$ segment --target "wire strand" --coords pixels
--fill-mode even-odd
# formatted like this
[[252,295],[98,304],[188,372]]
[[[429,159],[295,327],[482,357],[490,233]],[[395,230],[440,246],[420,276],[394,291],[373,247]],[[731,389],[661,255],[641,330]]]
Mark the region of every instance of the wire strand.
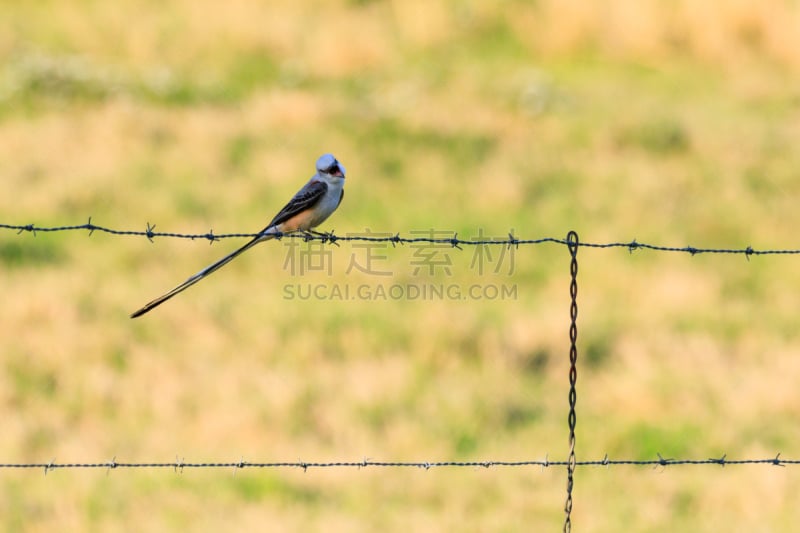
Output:
[[[463,239],[456,233],[446,237],[404,237],[397,233],[370,234],[354,232],[339,236],[332,232],[320,234],[307,233],[280,235],[284,238],[296,238],[308,241],[320,241],[333,244],[340,242],[386,242],[394,245],[403,244],[423,243],[449,245],[455,248],[463,246],[490,245],[512,246],[550,244],[570,245],[566,239],[548,237],[533,239],[525,239],[514,236],[512,231],[506,237]],[[21,233],[27,232],[31,234],[72,231],[88,231],[90,235],[95,232],[99,232],[117,236],[127,236],[144,237],[152,242],[156,238],[173,238],[193,240],[205,240],[212,242],[232,238],[254,238],[259,233],[231,233],[215,234],[212,229],[205,233],[184,233],[155,231],[156,226],[147,223],[145,230],[122,230],[102,226],[92,223],[91,216],[87,223],[82,224],[47,227],[30,224],[19,225],[0,223],[0,228]],[[632,252],[640,249],[663,252],[686,253],[691,255],[706,254],[728,254],[743,255],[747,257],[763,255],[800,255],[800,249],[794,248],[756,249],[749,245],[743,248],[703,247],[689,246],[669,246],[656,244],[640,243],[636,239],[626,242],[611,242],[603,243],[579,242],[578,247],[603,249],[608,248],[622,248]],[[431,234],[448,234],[448,232],[430,230]]]

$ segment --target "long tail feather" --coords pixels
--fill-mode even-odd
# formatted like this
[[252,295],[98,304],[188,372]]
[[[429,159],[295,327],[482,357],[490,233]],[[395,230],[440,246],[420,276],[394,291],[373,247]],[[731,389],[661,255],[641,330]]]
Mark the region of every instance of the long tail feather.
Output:
[[233,252],[195,274],[182,283],[165,294],[151,301],[130,315],[131,318],[136,318],[148,312],[191,286],[216,271],[259,242],[273,238],[269,235],[260,235]]

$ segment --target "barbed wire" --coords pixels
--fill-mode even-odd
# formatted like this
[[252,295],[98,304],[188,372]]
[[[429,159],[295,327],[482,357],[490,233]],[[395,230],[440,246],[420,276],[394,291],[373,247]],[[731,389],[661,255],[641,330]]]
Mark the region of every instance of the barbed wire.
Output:
[[[55,469],[106,469],[106,473],[118,469],[172,469],[177,473],[189,469],[233,469],[234,473],[241,469],[288,468],[301,469],[305,472],[315,468],[414,468],[427,470],[446,467],[475,468],[514,467],[567,467],[567,495],[565,505],[564,532],[571,531],[572,519],[574,472],[577,467],[645,466],[658,467],[713,465],[764,465],[781,467],[800,465],[800,459],[782,459],[779,453],[770,458],[728,459],[727,454],[717,458],[695,459],[681,459],[665,458],[659,453],[656,459],[609,459],[608,454],[601,460],[577,461],[575,453],[576,406],[577,318],[577,254],[579,247],[592,248],[627,248],[631,253],[639,249],[667,252],[677,252],[695,255],[703,253],[744,255],[748,259],[753,255],[800,255],[800,249],[754,249],[751,245],[744,248],[700,248],[691,246],[677,247],[640,243],[635,240],[628,242],[590,243],[580,241],[573,230],[564,238],[521,239],[515,236],[513,229],[504,237],[485,238],[481,229],[477,238],[461,239],[457,233],[437,230],[413,231],[409,233],[424,236],[402,237],[398,234],[374,232],[367,229],[364,233],[351,233],[344,236],[327,233],[310,232],[281,235],[276,237],[298,238],[308,241],[316,240],[337,245],[341,241],[401,244],[423,243],[461,248],[461,246],[498,245],[517,248],[521,245],[533,245],[547,243],[566,245],[570,252],[571,294],[570,325],[569,458],[565,461],[535,460],[511,461],[374,461],[367,459],[359,461],[309,462],[251,462],[243,459],[231,462],[188,462],[180,458],[167,462],[118,462],[115,457],[109,461],[60,463],[56,462],[0,463],[0,470],[17,469],[43,469],[45,475]],[[76,231],[101,232],[117,236],[144,236],[151,242],[157,237],[207,240],[211,243],[226,238],[256,238],[260,233],[192,234],[155,231],[155,226],[147,222],[145,231],[119,230],[93,224],[90,216],[86,224],[50,227],[42,227],[32,224],[22,225],[0,224],[0,228],[21,233]]]
[[[413,468],[426,470],[449,467],[465,468],[524,467],[534,466],[542,468],[559,467],[569,467],[570,461],[555,461],[551,459],[511,461],[378,461],[367,459],[358,461],[310,462],[303,461],[281,462],[253,462],[242,459],[237,461],[193,462],[181,459],[165,462],[127,462],[117,461],[115,457],[108,461],[86,462],[60,462],[0,463],[0,469],[43,469],[46,473],[52,470],[64,469],[173,469],[177,471],[187,469],[274,469],[287,468],[305,470],[323,468]],[[606,455],[603,459],[575,461],[573,466],[580,467],[643,466],[659,467],[713,465],[721,466],[748,465],[795,466],[800,465],[800,459],[784,459],[779,452],[775,457],[755,459],[728,459],[726,454],[718,458],[694,459],[685,459],[665,458],[658,453],[656,459],[611,459]]]
[[[536,245],[550,243],[566,245],[570,244],[566,239],[549,237],[534,239],[525,239],[516,237],[511,230],[506,237],[462,239],[453,231],[452,236],[436,237],[433,234],[449,234],[450,232],[431,229],[411,232],[415,234],[430,232],[431,236],[402,237],[399,233],[377,232],[355,232],[340,236],[333,233],[300,233],[279,235],[279,238],[297,238],[307,241],[321,241],[325,243],[337,244],[341,242],[385,242],[393,245],[420,243],[447,245],[454,247],[484,245],[501,245],[518,247],[522,245]],[[19,234],[25,232],[36,234],[53,232],[76,231],[100,232],[117,236],[129,236],[144,237],[152,242],[156,238],[174,238],[194,240],[206,240],[212,243],[223,239],[256,237],[260,233],[233,233],[215,234],[212,229],[205,233],[184,233],[155,231],[156,226],[147,222],[145,230],[121,230],[93,224],[90,216],[87,223],[82,224],[47,227],[30,224],[19,225],[0,223],[0,229],[15,231]],[[772,249],[756,249],[749,245],[743,248],[700,247],[690,246],[671,246],[643,243],[634,240],[627,242],[611,242],[603,243],[581,242],[577,246],[588,248],[625,248],[631,253],[640,249],[665,252],[687,253],[691,255],[706,254],[727,254],[742,255],[746,257],[764,255],[800,255],[800,248]]]

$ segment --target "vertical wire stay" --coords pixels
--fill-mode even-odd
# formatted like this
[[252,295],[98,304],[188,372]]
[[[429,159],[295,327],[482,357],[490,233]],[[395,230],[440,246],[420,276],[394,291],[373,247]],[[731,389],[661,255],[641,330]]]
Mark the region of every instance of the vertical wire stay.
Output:
[[570,308],[570,327],[569,331],[570,343],[569,357],[570,361],[569,378],[570,385],[569,394],[569,412],[568,416],[569,434],[569,456],[567,466],[567,493],[565,505],[565,521],[563,531],[567,533],[571,531],[571,514],[573,503],[572,495],[576,463],[575,450],[576,405],[577,357],[577,277],[578,269],[577,256],[579,245],[579,237],[575,231],[569,231],[566,240],[571,257],[570,270],[571,279],[570,288],[571,303]]

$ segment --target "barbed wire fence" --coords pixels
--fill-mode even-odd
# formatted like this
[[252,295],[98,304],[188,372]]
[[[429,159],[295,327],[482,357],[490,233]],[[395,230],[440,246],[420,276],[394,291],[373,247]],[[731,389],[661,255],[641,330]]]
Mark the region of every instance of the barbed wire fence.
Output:
[[[577,416],[577,380],[578,252],[580,248],[623,248],[632,253],[638,250],[681,253],[742,255],[748,260],[753,256],[800,255],[800,249],[757,249],[750,246],[734,248],[684,246],[680,247],[641,243],[634,239],[628,242],[593,243],[580,241],[576,232],[572,231],[563,239],[555,238],[523,239],[514,235],[512,230],[506,237],[462,239],[457,233],[443,237],[428,236],[404,237],[397,233],[354,234],[340,235],[316,232],[281,235],[277,237],[317,241],[338,246],[340,242],[358,242],[389,243],[393,245],[418,244],[447,245],[459,249],[468,246],[491,245],[517,248],[524,245],[558,244],[566,246],[570,255],[570,296],[568,426],[568,461],[553,461],[546,457],[540,460],[502,461],[436,461],[387,462],[365,459],[361,461],[312,462],[250,462],[243,458],[238,461],[192,462],[176,457],[173,462],[118,462],[115,457],[108,461],[90,462],[60,462],[0,463],[0,469],[43,470],[44,474],[57,469],[171,469],[177,473],[189,469],[266,469],[287,468],[304,470],[327,468],[412,468],[428,470],[436,468],[462,467],[475,468],[520,467],[566,467],[567,473],[564,532],[571,531],[574,476],[576,467],[645,466],[662,467],[710,465],[711,466],[762,465],[783,467],[800,465],[800,459],[784,459],[779,452],[774,457],[760,458],[728,459],[726,455],[716,458],[695,459],[658,457],[646,460],[612,459],[606,455],[603,459],[577,461],[575,456]],[[94,224],[90,218],[83,224],[46,227],[33,224],[16,225],[0,223],[0,229],[30,234],[76,231],[99,232],[117,236],[145,237],[152,242],[156,238],[173,238],[214,242],[224,239],[258,237],[259,233],[181,233],[156,231],[155,226],[147,223],[144,230],[120,230]]]

